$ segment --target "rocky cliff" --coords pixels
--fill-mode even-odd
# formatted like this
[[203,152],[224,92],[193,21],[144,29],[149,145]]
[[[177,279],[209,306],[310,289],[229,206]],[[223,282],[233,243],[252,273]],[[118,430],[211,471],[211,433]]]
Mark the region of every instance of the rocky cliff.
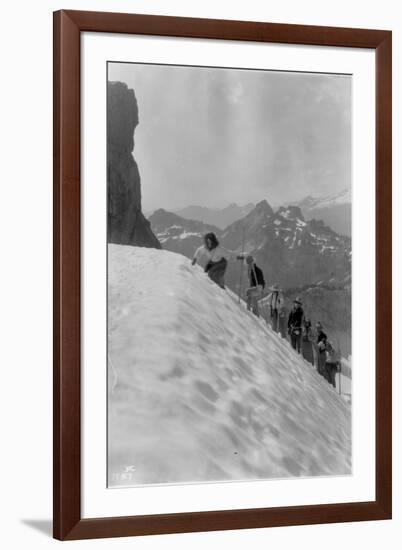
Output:
[[139,120],[137,101],[133,90],[128,88],[126,84],[119,82],[108,82],[108,107],[107,127],[107,173],[108,195],[108,242],[117,244],[121,244],[160,248],[160,243],[151,230],[150,224],[143,214],[141,208],[141,180],[137,164],[134,159],[132,154],[134,147],[134,132]]

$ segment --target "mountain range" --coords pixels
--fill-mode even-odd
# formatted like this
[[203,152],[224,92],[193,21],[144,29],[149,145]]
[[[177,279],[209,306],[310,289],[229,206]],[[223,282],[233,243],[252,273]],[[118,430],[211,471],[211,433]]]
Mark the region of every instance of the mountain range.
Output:
[[[284,288],[292,288],[310,284],[317,284],[324,281],[332,285],[344,285],[350,283],[351,262],[351,242],[349,237],[339,235],[322,221],[314,219],[306,220],[299,206],[281,207],[275,212],[266,200],[262,200],[245,217],[232,223],[223,231],[218,227],[195,220],[188,219],[162,209],[155,211],[149,219],[153,231],[164,248],[192,258],[195,249],[202,244],[202,235],[213,230],[224,247],[237,253],[243,252],[254,256],[258,264],[263,268],[267,281],[271,283],[276,282]],[[234,280],[230,286],[236,290],[236,284]]]
[[350,239],[339,235],[320,220],[305,220],[300,207],[296,206],[280,207],[275,213],[267,201],[261,201],[246,217],[231,224],[221,235],[221,243],[227,248],[232,250],[241,251],[242,243],[242,234],[244,230],[244,250],[254,256],[258,264],[263,268],[267,281],[271,283],[276,282],[285,288],[331,280],[344,283],[350,274],[351,258],[351,246]]
[[[332,229],[341,235],[351,236],[351,192],[349,188],[329,195],[319,197],[307,196],[301,200],[290,204],[294,206],[299,206],[306,220],[317,219],[321,220]],[[172,211],[177,215],[184,218],[204,222],[202,223],[213,225],[223,230],[235,221],[243,218],[255,208],[255,204],[251,203],[242,206],[232,203],[224,208],[220,209],[194,205]]]

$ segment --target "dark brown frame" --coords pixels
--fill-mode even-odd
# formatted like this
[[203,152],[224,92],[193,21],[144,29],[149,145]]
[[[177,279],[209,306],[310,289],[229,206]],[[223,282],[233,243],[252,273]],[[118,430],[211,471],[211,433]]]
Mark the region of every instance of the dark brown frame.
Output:
[[[391,251],[392,247],[391,188],[391,83],[392,35],[390,31],[321,27],[236,21],[62,10],[54,13],[54,537],[62,540],[235,529],[389,519],[392,513],[392,475],[391,362],[392,294]],[[218,511],[93,519],[81,519],[80,420],[80,174],[80,35],[83,31],[199,38],[332,46],[375,49],[376,65],[376,501],[366,502]]]

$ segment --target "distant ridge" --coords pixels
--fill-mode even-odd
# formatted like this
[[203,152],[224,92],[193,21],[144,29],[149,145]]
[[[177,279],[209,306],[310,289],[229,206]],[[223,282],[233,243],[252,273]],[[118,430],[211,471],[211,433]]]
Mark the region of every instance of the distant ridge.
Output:
[[327,196],[319,197],[308,196],[294,204],[300,207],[306,219],[310,219],[314,218],[322,220],[334,230],[341,235],[351,236],[351,188],[345,188],[344,190]]
[[161,208],[155,211],[149,218],[151,225],[153,231],[157,237],[163,248],[175,252],[180,253],[190,258],[193,256],[194,252],[203,242],[203,236],[209,232],[214,232],[219,238],[221,231],[218,227],[195,220],[187,219],[176,214],[165,210]]
[[221,229],[223,229],[235,221],[247,215],[256,206],[252,203],[240,206],[235,203],[232,203],[222,209],[205,207],[201,206],[193,205],[174,211],[178,215],[188,219],[201,221],[204,223],[214,225]]

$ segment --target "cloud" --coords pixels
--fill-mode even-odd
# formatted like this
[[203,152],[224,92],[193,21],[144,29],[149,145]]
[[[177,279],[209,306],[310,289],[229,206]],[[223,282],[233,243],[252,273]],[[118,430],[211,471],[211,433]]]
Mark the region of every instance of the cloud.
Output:
[[212,68],[202,68],[120,63],[109,65],[109,79],[122,81],[135,91],[139,107],[140,121],[135,133],[135,157],[141,174],[143,205],[146,210],[161,208],[172,209],[192,204],[211,206],[224,206],[232,202],[244,204],[265,199],[276,204],[296,201],[307,195],[320,196],[350,187],[351,180],[351,77],[332,75]]

